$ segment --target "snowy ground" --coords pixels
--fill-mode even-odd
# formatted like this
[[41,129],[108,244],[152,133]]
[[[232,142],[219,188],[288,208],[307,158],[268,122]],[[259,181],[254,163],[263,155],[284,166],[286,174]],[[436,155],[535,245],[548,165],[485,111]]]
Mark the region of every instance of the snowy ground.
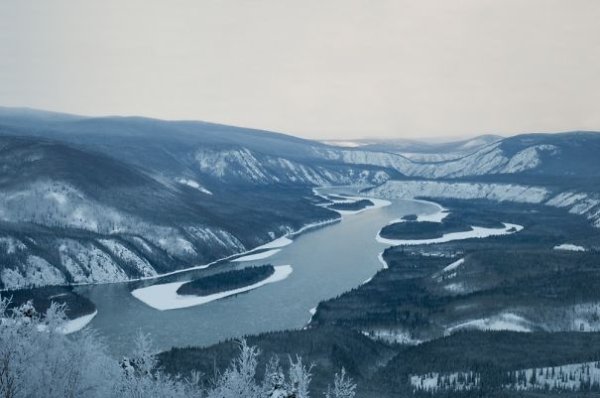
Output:
[[461,265],[464,263],[465,259],[463,258],[462,258],[458,260],[445,267],[442,271],[444,272],[448,272],[456,269]]
[[[306,225],[302,227],[298,230],[290,233],[286,236],[290,236],[293,237],[312,229],[318,228],[335,223],[339,222],[340,221],[339,217],[334,219],[330,219],[318,222],[311,223]],[[261,246],[262,249],[265,246]]]
[[334,200],[328,199],[335,203],[353,203],[362,200],[370,200],[373,204],[373,206],[369,206],[359,210],[341,210],[330,208],[324,205],[329,209],[338,213],[343,216],[346,215],[353,215],[361,213],[367,211],[392,205],[390,201],[382,199],[378,199],[370,197],[352,196],[348,196],[344,195],[345,200]]
[[447,335],[451,334],[456,331],[464,329],[471,329],[493,331],[504,330],[522,332],[531,332],[531,322],[518,315],[510,313],[502,313],[500,314],[485,318],[470,320],[448,328],[446,330]]
[[385,252],[382,252],[378,254],[378,259],[381,264],[383,269],[388,269],[388,265],[384,258],[383,257],[383,253]]
[[[97,314],[97,309],[93,313],[86,315],[73,319],[66,320],[60,327],[57,327],[56,331],[65,334],[69,334],[77,332],[81,330],[87,326]],[[37,329],[40,331],[45,331],[48,329],[46,324],[38,324]]]
[[[451,293],[458,294],[465,293],[467,292],[467,288],[466,288],[464,283],[460,282],[455,282],[457,283],[451,283],[444,286],[445,290]],[[455,273],[454,275],[451,276],[455,276]]]
[[505,235],[521,231],[523,227],[516,224],[504,223],[504,228],[488,228],[472,226],[470,231],[466,231],[444,234],[442,237],[430,239],[417,239],[413,240],[401,239],[389,239],[381,237],[380,233],[377,234],[376,239],[379,242],[384,244],[397,246],[400,245],[418,245],[442,243],[473,238],[484,238],[494,236]]
[[[436,273],[431,277],[439,283],[440,283],[456,277],[458,273],[458,268],[464,264],[465,260],[464,257],[453,262],[447,266],[443,268],[440,272]],[[444,287],[449,291],[458,292],[464,290],[464,286],[461,284],[453,284],[460,289],[456,289],[450,285]]]
[[510,184],[488,183],[468,183],[414,180],[389,181],[370,190],[367,194],[372,196],[390,199],[410,199],[418,197],[464,199],[485,199],[497,201],[507,201],[519,203],[535,203],[560,208],[567,208],[570,213],[582,215],[589,219],[593,225],[600,228],[600,197],[596,194],[572,191],[562,192],[554,196],[546,187]]
[[[417,215],[416,222],[431,222],[440,223],[450,214],[448,210],[439,204],[434,202],[416,199],[412,199],[412,201],[432,205],[437,207],[437,211],[432,213],[426,214],[421,214]],[[391,224],[403,222],[406,222],[406,220],[401,218],[390,221],[388,225]]]
[[197,181],[190,179],[182,178],[180,178],[176,181],[184,185],[186,185],[193,188],[198,190],[203,193],[210,195],[213,195],[212,192],[200,185]]
[[[129,281],[133,281],[157,279],[163,277],[187,272],[195,270],[199,270],[208,268],[213,265],[224,261],[236,258],[242,258],[237,256],[249,254],[257,250],[270,249],[280,249],[294,242],[287,236],[293,236],[301,233],[309,229],[315,228],[324,225],[339,221],[337,220],[324,220],[326,221],[308,224],[298,230],[285,235],[265,244],[244,252],[231,255],[214,261],[209,263],[179,270],[172,271],[167,273],[159,274],[158,275],[127,280]],[[252,260],[243,260],[247,262]]]
[[[600,361],[586,362],[536,368],[523,369],[507,372],[513,381],[502,386],[505,390],[530,391],[581,391],[582,396],[587,396],[586,389],[590,386],[600,384]],[[410,380],[412,387],[416,390],[435,392],[441,390],[449,391],[470,390],[478,387],[481,382],[480,374],[473,372],[457,372],[445,373],[431,372],[426,374],[416,375],[411,375]]]
[[272,249],[266,251],[253,254],[251,254],[234,259],[232,262],[243,262],[259,260],[267,258],[272,256],[280,251],[282,249]]
[[282,236],[282,237],[276,239],[270,242],[260,246],[254,249],[255,250],[264,249],[268,249],[281,248],[287,246],[292,243],[294,242],[286,236]]
[[68,321],[62,326],[61,331],[62,333],[67,334],[73,333],[81,330],[91,322],[93,318],[98,314],[97,309],[93,313],[76,318]]
[[553,248],[554,250],[573,251],[580,252],[587,251],[584,247],[572,244],[564,243],[565,244],[558,245]]
[[267,284],[281,281],[287,278],[292,272],[292,265],[275,266],[275,271],[272,275],[264,280],[248,286],[205,296],[183,295],[177,294],[177,290],[188,281],[162,284],[155,285],[143,288],[137,289],[131,292],[132,295],[149,306],[158,310],[170,310],[195,306],[205,304],[223,298],[255,289]]
[[398,329],[376,329],[374,330],[366,331],[362,331],[362,334],[374,340],[379,340],[384,341],[389,343],[393,343],[409,345],[417,345],[423,342],[421,340],[415,339],[411,336],[409,332]]
[[519,390],[578,390],[586,386],[600,383],[600,362],[587,362],[583,363],[569,364],[566,365],[533,369],[526,369],[517,371],[517,379],[519,372],[521,375],[520,380],[517,380],[516,384],[505,386]]
[[477,387],[480,383],[480,378],[479,374],[472,372],[458,372],[442,374],[435,372],[431,372],[426,374],[409,376],[411,385],[415,390],[419,390],[431,392],[435,392],[439,390],[446,390],[459,391],[470,390]]

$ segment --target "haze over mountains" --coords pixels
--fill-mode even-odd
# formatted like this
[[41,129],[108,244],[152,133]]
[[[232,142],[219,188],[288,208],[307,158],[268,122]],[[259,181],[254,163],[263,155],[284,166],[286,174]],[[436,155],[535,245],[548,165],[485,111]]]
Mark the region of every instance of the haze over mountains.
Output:
[[[395,190],[398,197],[486,197],[499,200],[528,200],[527,192],[536,192],[535,200],[585,215],[596,226],[600,219],[597,178],[600,174],[600,134],[591,132],[523,135],[504,139],[492,135],[455,143],[437,144],[369,142],[354,148],[335,146],[276,133],[201,122],[160,120],[134,117],[86,117],[22,109],[0,108],[0,164],[3,170],[0,181],[0,242],[4,247],[0,269],[0,286],[5,289],[54,284],[119,281],[151,276],[206,263],[250,249],[310,223],[339,218],[339,214],[319,206],[311,188],[326,185],[376,185],[381,190]],[[456,180],[464,185],[448,184]],[[438,158],[427,156],[437,152]]]
[[458,139],[454,140],[450,138],[431,141],[422,141],[407,139],[365,139],[348,141],[338,140],[324,141],[324,142],[335,146],[396,153],[415,161],[433,162],[438,161],[450,160],[458,158],[474,152],[485,146],[498,141],[504,137],[496,135],[483,135],[467,139]]

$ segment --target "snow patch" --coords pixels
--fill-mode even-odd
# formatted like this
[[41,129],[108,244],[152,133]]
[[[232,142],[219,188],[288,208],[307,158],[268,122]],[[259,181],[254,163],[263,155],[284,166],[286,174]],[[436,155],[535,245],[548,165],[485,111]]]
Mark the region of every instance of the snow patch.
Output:
[[557,250],[570,251],[583,252],[587,250],[584,247],[572,244],[565,243],[556,246],[552,249]]
[[67,203],[67,198],[65,194],[58,192],[49,192],[44,196],[48,199],[56,201],[59,205],[63,205]]
[[263,245],[257,247],[253,250],[265,249],[268,249],[281,248],[289,245],[294,242],[286,236],[282,236],[282,237],[276,239]]
[[4,246],[7,254],[13,254],[19,251],[25,250],[27,248],[25,244],[19,240],[15,238],[8,236],[4,237],[0,237],[0,244]]
[[464,285],[464,283],[460,282],[456,283],[451,283],[445,286],[444,285],[444,289],[452,293],[457,293],[455,294],[464,293],[467,291]]
[[213,193],[207,189],[205,188],[196,181],[191,179],[181,178],[177,179],[177,181],[181,184],[186,185],[190,187],[198,190],[203,193],[210,195],[214,194]]
[[278,282],[287,278],[292,272],[292,265],[275,266],[275,271],[272,275],[264,280],[248,286],[205,296],[181,295],[177,294],[177,291],[181,286],[189,281],[160,284],[134,290],[130,294],[147,305],[160,311],[184,308],[205,304],[220,299],[255,289],[270,283]]
[[97,314],[97,309],[93,313],[86,315],[70,320],[66,321],[65,324],[60,327],[60,332],[65,334],[69,334],[74,333],[81,330],[89,324]]
[[134,237],[133,239],[140,245],[141,245],[143,249],[150,253],[154,253],[152,249],[144,239],[139,237]]
[[417,345],[423,342],[417,339],[414,339],[409,332],[399,329],[375,329],[368,331],[362,331],[362,334],[374,340],[381,340],[389,343],[393,343],[409,345]]
[[320,142],[325,143],[323,144],[339,147],[354,148],[366,145],[365,143],[353,141],[346,141],[340,140],[342,141],[334,140],[328,140]]
[[[437,211],[430,213],[417,215],[416,222],[429,222],[440,223],[450,214],[448,210],[439,204],[434,202],[423,200],[415,199],[411,200],[418,203],[422,203],[435,206],[437,209]],[[404,218],[399,218],[389,222],[388,225],[396,223],[407,222]]]
[[336,200],[332,202],[337,203],[353,203],[357,201],[366,199],[371,201],[373,204],[372,206],[368,206],[362,209],[358,210],[339,210],[334,208],[326,207],[329,209],[338,213],[342,215],[355,215],[363,212],[372,210],[384,207],[391,205],[391,201],[381,199],[369,198],[355,196],[353,197],[348,197],[347,196],[348,200]]
[[23,264],[14,268],[5,268],[1,271],[0,276],[6,290],[12,290],[21,288],[42,286],[47,285],[58,285],[65,284],[66,280],[62,272],[53,266],[41,257],[29,255]]
[[378,255],[378,259],[379,261],[382,265],[382,269],[388,269],[388,265],[386,261],[384,260],[383,256],[384,252],[380,252]]
[[555,154],[559,151],[558,147],[551,145],[536,145],[520,151],[511,158],[501,171],[501,173],[517,173],[538,167],[541,163],[540,154],[542,152],[548,152],[551,154]]
[[115,256],[139,271],[142,276],[153,276],[157,274],[154,268],[150,265],[146,259],[138,256],[132,251],[120,243],[113,240],[105,239],[101,239],[97,241],[104,246]]
[[576,363],[557,366],[525,369],[516,371],[516,383],[505,385],[504,387],[520,391],[529,390],[539,390],[544,391],[551,390],[580,391],[580,396],[587,396],[587,387],[600,384],[600,362],[586,362],[584,363]]
[[517,224],[503,223],[504,227],[502,228],[488,228],[472,226],[470,231],[455,232],[444,234],[442,237],[430,239],[418,239],[414,240],[400,239],[390,239],[384,238],[380,235],[381,231],[377,234],[376,239],[379,242],[384,244],[396,246],[421,245],[442,243],[473,238],[486,238],[492,236],[498,236],[510,234],[521,231],[523,227]]
[[272,256],[280,251],[282,249],[273,249],[253,254],[251,254],[237,258],[232,260],[232,262],[243,262],[259,260],[267,258]]
[[296,236],[309,230],[317,228],[335,223],[340,221],[339,217],[338,218],[330,219],[318,222],[310,223],[305,225],[296,231],[293,232],[288,234],[288,236]]
[[128,277],[122,268],[119,267],[107,253],[91,243],[83,244],[75,240],[66,239],[59,242],[59,248],[60,261],[72,277],[74,282],[79,283],[111,282],[124,281],[128,279]]
[[407,180],[409,181],[389,181],[368,191],[366,195],[390,199],[413,199],[417,197],[443,198],[464,199],[485,199],[499,201],[508,201],[524,203],[541,203],[548,198],[550,192],[545,188],[512,184],[486,183],[445,182],[431,181]]
[[465,260],[464,258],[463,258],[456,261],[445,267],[442,271],[445,272],[449,272],[449,271],[457,269],[460,265],[464,264]]
[[476,388],[481,382],[479,374],[472,372],[458,372],[442,374],[435,372],[430,372],[430,373],[419,375],[410,375],[410,383],[415,391],[419,390],[434,393],[441,390],[466,391]]
[[497,315],[485,318],[471,320],[448,328],[446,330],[446,336],[458,330],[466,329],[470,329],[494,331],[504,330],[520,332],[531,332],[531,322],[520,316],[512,313],[502,313]]

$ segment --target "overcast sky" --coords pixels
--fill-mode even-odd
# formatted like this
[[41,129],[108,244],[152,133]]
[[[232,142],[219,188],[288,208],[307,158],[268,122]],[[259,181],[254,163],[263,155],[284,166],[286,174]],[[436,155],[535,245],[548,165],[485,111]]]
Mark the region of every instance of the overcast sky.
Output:
[[312,138],[403,137],[467,136],[484,133],[514,134],[519,132],[581,129],[600,130],[600,0],[296,0],[180,1],[70,0],[0,0],[0,105],[30,107],[92,115],[140,115],[170,119],[195,119],[275,130]]

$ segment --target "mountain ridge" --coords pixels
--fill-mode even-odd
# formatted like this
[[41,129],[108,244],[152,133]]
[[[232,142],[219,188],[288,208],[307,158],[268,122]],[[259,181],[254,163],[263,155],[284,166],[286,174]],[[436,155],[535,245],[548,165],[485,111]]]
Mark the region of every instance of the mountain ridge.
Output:
[[[398,186],[413,187],[410,195],[426,196],[429,188],[419,191],[414,188],[433,184],[484,183],[516,184],[553,191],[555,206],[571,208],[597,222],[596,192],[600,187],[592,183],[600,173],[595,153],[600,153],[600,133],[574,132],[558,134],[532,134],[507,138],[483,146],[464,156],[444,161],[418,162],[399,154],[355,148],[342,148],[279,133],[192,121],[167,121],[138,117],[86,117],[25,109],[0,108],[0,164],[4,172],[0,179],[4,191],[0,197],[0,234],[5,240],[5,264],[0,272],[3,287],[23,287],[29,279],[43,285],[43,277],[28,275],[28,271],[57,276],[55,270],[62,274],[61,283],[110,281],[109,273],[119,280],[153,275],[213,261],[257,246],[309,223],[338,217],[337,213],[315,205],[320,199],[313,196],[312,187],[325,185]],[[65,265],[77,250],[89,256],[70,262],[71,272]],[[548,180],[559,181],[553,187],[547,187]],[[101,264],[91,259],[103,257]],[[57,241],[68,237],[68,244]],[[62,253],[54,247],[66,248]]]

